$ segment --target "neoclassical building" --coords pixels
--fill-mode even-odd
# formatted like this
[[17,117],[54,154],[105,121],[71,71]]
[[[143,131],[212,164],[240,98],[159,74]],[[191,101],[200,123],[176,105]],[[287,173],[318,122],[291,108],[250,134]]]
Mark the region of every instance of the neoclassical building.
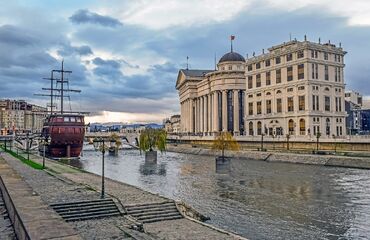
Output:
[[322,137],[340,136],[345,135],[345,120],[346,116],[344,99],[345,89],[343,74],[345,52],[341,46],[337,47],[329,42],[325,44],[294,40],[269,48],[267,53],[246,60],[246,100],[245,98],[247,135],[274,135],[315,136],[319,131]]
[[266,53],[246,59],[241,55],[232,51],[224,55],[217,64],[217,70],[198,70],[180,69],[176,84],[179,95],[181,107],[181,132],[199,135],[212,135],[221,131],[228,131],[236,135],[256,136],[260,135],[283,136],[288,134],[292,136],[314,136],[320,132],[322,137],[345,136],[345,119],[346,115],[344,100],[345,87],[343,73],[345,52],[341,46],[337,47],[329,42],[324,44],[311,42],[306,40],[302,41],[293,40],[270,48]]
[[219,61],[217,65],[217,70],[197,70],[181,69],[178,74],[176,85],[179,95],[181,107],[181,131],[185,133],[207,135],[213,135],[218,132],[223,131],[229,131],[236,135],[245,134],[244,119],[244,115],[245,77],[245,60],[243,56],[235,52],[231,51],[223,56]]

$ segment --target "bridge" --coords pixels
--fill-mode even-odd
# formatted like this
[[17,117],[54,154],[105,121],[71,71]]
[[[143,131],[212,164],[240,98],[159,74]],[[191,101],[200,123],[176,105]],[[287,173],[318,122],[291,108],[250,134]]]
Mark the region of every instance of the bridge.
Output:
[[94,138],[103,138],[107,140],[108,141],[111,137],[114,134],[119,137],[122,141],[122,144],[130,146],[134,148],[138,149],[139,139],[139,134],[135,133],[128,133],[110,132],[89,132],[85,133],[85,140],[89,142],[93,141]]

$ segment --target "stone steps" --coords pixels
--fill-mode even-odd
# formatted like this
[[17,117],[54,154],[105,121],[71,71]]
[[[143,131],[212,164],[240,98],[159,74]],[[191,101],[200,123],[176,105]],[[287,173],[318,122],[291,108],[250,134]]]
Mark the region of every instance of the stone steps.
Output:
[[184,218],[179,212],[174,201],[167,201],[165,202],[153,203],[149,203],[133,205],[126,205],[125,207],[127,214],[134,218],[138,221],[142,223],[149,223],[168,220],[172,220]]
[[119,216],[121,213],[116,205],[112,199],[100,199],[98,200],[94,200],[74,202],[62,203],[56,203],[50,205],[61,217],[67,221],[77,221],[93,219],[107,217]]

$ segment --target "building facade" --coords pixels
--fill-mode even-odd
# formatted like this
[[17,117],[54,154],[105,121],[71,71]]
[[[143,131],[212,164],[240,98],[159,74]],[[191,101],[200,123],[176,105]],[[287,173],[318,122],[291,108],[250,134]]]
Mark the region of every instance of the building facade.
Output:
[[7,134],[11,132],[41,132],[43,126],[43,122],[46,116],[47,109],[43,107],[27,103],[26,101],[22,100],[12,100],[7,99],[3,100],[0,100],[0,126],[2,134]]
[[345,50],[330,43],[325,44],[294,40],[289,42],[269,48],[267,53],[246,60],[246,75],[246,124],[248,131],[248,135],[275,135],[314,136],[319,132],[323,137],[340,136],[345,135],[345,119],[346,115],[344,99],[345,87],[343,75]]
[[170,134],[177,134],[181,132],[181,116],[178,114],[174,115],[173,114],[170,118],[165,120],[164,123],[164,127],[166,132]]
[[180,128],[182,133],[211,136],[221,131],[229,131],[236,135],[244,134],[244,123],[243,118],[244,114],[245,70],[245,58],[236,52],[231,51],[223,56],[219,61],[217,65],[217,70],[197,70],[181,69],[179,72],[176,85],[179,94],[181,109],[181,126]]
[[240,135],[253,136],[264,135],[279,136],[315,136],[318,132],[323,137],[342,136],[346,135],[345,120],[346,116],[344,95],[345,87],[343,75],[345,50],[330,43],[323,44],[305,41],[295,40],[269,48],[268,52],[245,60],[243,56],[232,51],[224,55],[217,64],[217,70],[196,70],[180,69],[176,85],[179,94],[181,109],[181,132],[198,135],[212,135],[221,131],[229,131],[236,136]]

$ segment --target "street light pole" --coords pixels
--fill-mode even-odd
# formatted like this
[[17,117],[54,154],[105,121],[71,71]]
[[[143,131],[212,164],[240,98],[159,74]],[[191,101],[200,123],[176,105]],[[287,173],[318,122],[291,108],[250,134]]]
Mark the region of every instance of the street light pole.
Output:
[[104,167],[105,163],[105,158],[104,160],[105,150],[104,139],[102,139],[102,147],[103,145],[102,154],[102,188],[101,197],[103,200],[105,193],[105,170],[104,172],[105,165]]
[[104,159],[105,151],[105,143],[104,138],[98,138],[100,139],[95,138],[93,141],[93,145],[95,149],[96,150],[100,150],[101,147],[102,157],[102,180],[101,195],[102,200],[105,196],[105,170],[104,172],[105,164],[105,157]]

